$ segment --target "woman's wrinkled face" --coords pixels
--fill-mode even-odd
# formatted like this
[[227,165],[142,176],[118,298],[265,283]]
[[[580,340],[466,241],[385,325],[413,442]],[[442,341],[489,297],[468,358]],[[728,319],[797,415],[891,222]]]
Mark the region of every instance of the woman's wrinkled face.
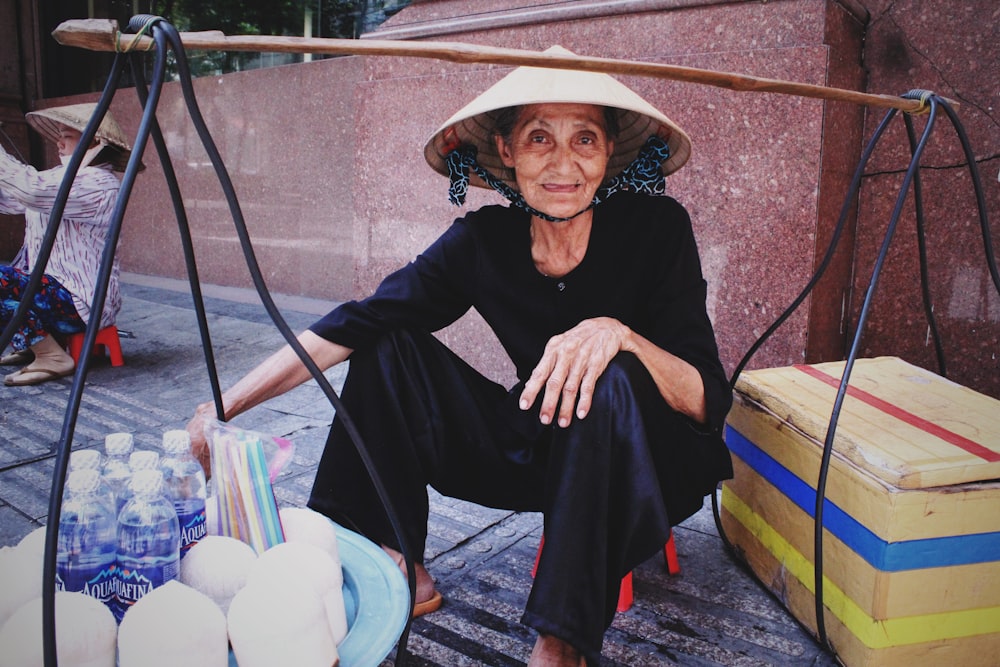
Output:
[[595,105],[566,103],[547,103],[524,106],[508,138],[496,137],[497,148],[504,165],[515,170],[515,178],[520,191],[529,205],[553,217],[570,217],[588,207],[605,176],[607,164],[613,149],[613,141],[608,138],[603,109]]

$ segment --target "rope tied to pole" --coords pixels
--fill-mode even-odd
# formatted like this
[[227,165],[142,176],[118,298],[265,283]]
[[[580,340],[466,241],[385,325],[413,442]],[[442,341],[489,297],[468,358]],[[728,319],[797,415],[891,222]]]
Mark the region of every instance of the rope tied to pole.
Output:
[[153,19],[145,22],[142,26],[131,38],[126,44],[122,44],[121,39],[124,33],[121,30],[115,29],[115,51],[118,53],[127,53],[140,50],[148,52],[155,48],[155,42],[151,40],[146,43],[145,48],[139,49],[140,42],[154,23]]
[[932,91],[923,89],[912,89],[900,96],[901,98],[915,100],[919,101],[920,105],[917,109],[908,110],[905,112],[914,115],[920,115],[928,113],[931,107],[930,102],[931,98],[936,94]]

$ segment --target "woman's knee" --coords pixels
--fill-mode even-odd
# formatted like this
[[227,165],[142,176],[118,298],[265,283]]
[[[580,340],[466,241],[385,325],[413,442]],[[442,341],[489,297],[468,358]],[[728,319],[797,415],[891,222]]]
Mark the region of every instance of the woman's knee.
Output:
[[621,407],[623,401],[629,404],[635,404],[639,398],[645,399],[650,389],[656,390],[650,374],[633,353],[619,353],[609,364],[596,383],[592,400],[591,412],[598,410],[612,410]]

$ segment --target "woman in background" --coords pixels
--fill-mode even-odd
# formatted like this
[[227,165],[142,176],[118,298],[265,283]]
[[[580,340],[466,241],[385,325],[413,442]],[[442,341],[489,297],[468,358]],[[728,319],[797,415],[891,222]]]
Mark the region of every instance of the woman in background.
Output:
[[[113,172],[125,170],[131,150],[120,127],[109,113],[105,116],[73,182],[62,216],[61,224],[38,291],[11,343],[11,352],[0,358],[0,365],[24,365],[20,370],[5,377],[6,386],[32,385],[70,375],[76,367],[72,358],[64,349],[58,337],[84,331],[91,317],[90,306],[94,297],[100,262],[121,182]],[[7,326],[20,303],[49,223],[49,218],[69,160],[77,146],[96,104],[82,104],[44,109],[26,114],[29,124],[57,146],[62,165],[42,172],[17,160],[0,147],[0,213],[25,215],[25,242],[11,265],[0,265],[0,326]],[[119,262],[116,256],[103,310],[99,315],[101,328],[112,325],[121,306],[119,287]]]

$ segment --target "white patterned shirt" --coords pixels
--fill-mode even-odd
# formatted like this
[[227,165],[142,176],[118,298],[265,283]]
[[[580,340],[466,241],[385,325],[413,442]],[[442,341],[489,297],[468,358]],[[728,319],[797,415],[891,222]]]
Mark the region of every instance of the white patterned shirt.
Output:
[[[89,321],[90,307],[95,293],[101,258],[121,183],[108,165],[81,167],[72,186],[45,273],[58,279],[73,296],[77,312],[85,322]],[[0,146],[0,212],[12,215],[23,214],[26,220],[24,244],[13,263],[14,268],[30,271],[40,248],[65,170],[63,166],[40,171],[15,159]],[[119,286],[119,259],[116,253],[100,324],[102,328],[114,323],[122,302]]]

